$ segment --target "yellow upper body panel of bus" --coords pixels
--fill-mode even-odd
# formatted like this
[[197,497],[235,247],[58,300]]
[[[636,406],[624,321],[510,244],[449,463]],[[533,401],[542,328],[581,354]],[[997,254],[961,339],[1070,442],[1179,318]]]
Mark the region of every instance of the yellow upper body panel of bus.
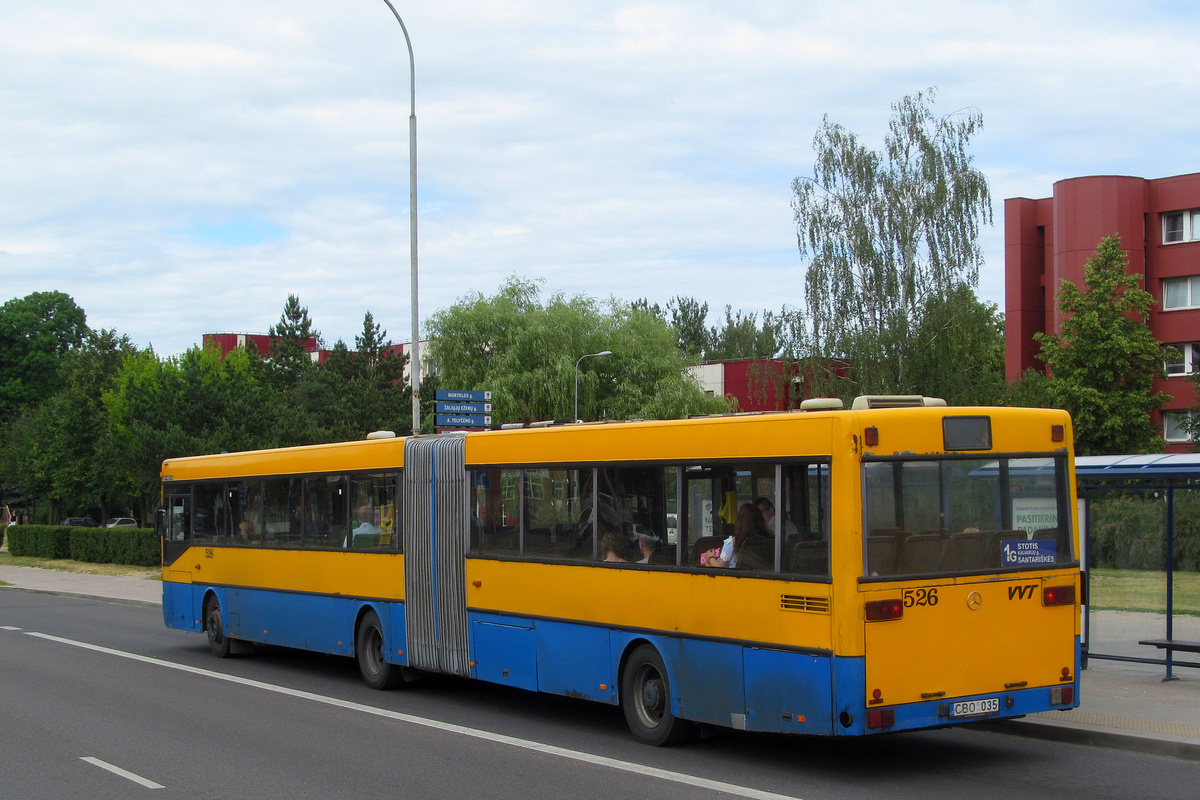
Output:
[[[993,453],[1048,452],[1071,446],[1070,418],[1065,412],[1051,409],[924,407],[914,408],[733,415],[698,419],[566,425],[532,429],[474,432],[464,436],[467,466],[665,462],[685,463],[708,460],[768,459],[852,455],[932,454],[945,452],[942,421],[947,416],[990,416]],[[403,468],[404,438],[392,438],[169,459],[163,462],[163,481],[175,481]],[[878,445],[864,445],[864,430],[876,428]],[[1051,430],[1056,424],[1064,427],[1065,441],[1052,441]]]

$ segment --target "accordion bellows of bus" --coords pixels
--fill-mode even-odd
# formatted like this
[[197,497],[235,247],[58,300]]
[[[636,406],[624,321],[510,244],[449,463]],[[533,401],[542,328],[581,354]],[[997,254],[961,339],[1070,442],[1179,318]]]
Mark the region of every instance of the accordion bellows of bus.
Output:
[[256,642],[354,657],[367,684],[386,689],[421,671],[443,673],[621,706],[633,735],[650,745],[681,742],[701,723],[757,731],[856,736],[989,720],[1079,705],[1080,578],[1070,417],[1053,409],[951,407],[928,397],[872,397],[844,409],[837,400],[809,400],[797,411],[661,421],[577,423],[405,438],[381,434],[356,442],[168,459],[162,467],[163,613],[168,627],[203,633],[214,655],[251,650]]

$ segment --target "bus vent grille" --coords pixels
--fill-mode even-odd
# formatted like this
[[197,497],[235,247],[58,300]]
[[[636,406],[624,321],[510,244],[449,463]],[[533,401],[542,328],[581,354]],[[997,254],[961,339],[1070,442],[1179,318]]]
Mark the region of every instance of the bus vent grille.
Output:
[[787,611],[795,611],[828,614],[830,605],[829,598],[821,597],[790,595],[781,595],[781,609]]

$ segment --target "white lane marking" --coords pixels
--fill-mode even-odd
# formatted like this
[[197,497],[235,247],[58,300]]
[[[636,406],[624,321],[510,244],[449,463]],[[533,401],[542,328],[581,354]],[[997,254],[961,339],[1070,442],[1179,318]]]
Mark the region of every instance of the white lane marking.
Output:
[[149,664],[250,687],[327,705],[464,736],[635,774],[754,800],[800,800],[794,797],[628,762],[506,735],[384,709],[199,668],[37,632],[26,632],[30,636]]
[[99,759],[92,757],[81,757],[81,760],[87,762],[133,782],[137,783],[148,789],[161,789],[166,787],[162,785]]
[[19,631],[22,629],[14,626],[0,626],[0,629],[10,631]]

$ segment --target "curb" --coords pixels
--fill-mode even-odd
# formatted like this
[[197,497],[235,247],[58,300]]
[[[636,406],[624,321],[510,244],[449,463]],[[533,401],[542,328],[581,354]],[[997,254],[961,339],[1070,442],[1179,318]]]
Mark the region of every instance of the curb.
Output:
[[1075,722],[1070,723],[1026,718],[977,724],[974,728],[996,733],[1113,749],[1119,749],[1200,762],[1200,742],[1168,735],[1119,730]]
[[98,600],[115,604],[132,605],[155,608],[161,608],[161,602],[107,596],[87,593],[48,589],[23,587],[14,585],[0,585],[0,591],[13,590],[57,596]]

